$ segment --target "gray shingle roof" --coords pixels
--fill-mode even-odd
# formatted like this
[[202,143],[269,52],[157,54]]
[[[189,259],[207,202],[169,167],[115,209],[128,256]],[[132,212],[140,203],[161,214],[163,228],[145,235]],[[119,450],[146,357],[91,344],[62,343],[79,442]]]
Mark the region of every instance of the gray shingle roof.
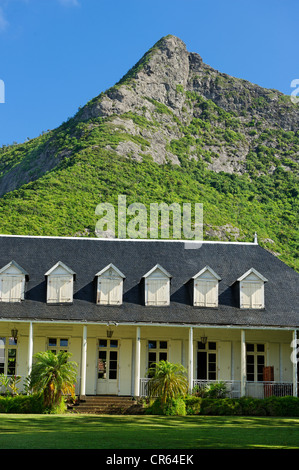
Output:
[[[113,321],[119,323],[156,323],[291,327],[299,327],[298,290],[299,274],[257,244],[227,243],[204,243],[196,249],[186,249],[186,246],[196,246],[182,241],[164,241],[108,240],[73,238],[0,236],[0,269],[13,259],[29,274],[24,301],[16,304],[0,303],[0,319],[43,321],[106,322]],[[74,287],[74,300],[72,305],[46,305],[46,283],[44,274],[60,260],[76,273]],[[112,262],[125,275],[123,305],[119,306],[101,306],[95,304],[95,274]],[[144,306],[142,277],[158,263],[171,274],[171,300],[169,307],[152,307]],[[208,264],[220,276],[219,289],[219,308],[193,307],[190,292],[190,279]],[[269,280],[265,285],[265,309],[258,310],[240,309],[238,305],[236,280],[252,267]]]

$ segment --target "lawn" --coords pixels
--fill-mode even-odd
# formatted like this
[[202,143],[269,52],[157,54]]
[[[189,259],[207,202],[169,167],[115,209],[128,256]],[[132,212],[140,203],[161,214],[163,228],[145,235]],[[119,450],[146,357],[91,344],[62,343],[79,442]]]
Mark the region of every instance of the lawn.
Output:
[[258,417],[198,416],[175,417],[159,416],[73,415],[24,415],[0,414],[0,449],[134,449],[285,449],[299,449],[299,418]]

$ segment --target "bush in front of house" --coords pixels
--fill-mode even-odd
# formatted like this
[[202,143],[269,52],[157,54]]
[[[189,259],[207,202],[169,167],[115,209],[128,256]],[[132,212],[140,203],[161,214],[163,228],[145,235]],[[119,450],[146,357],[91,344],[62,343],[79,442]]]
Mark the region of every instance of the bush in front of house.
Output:
[[43,398],[41,395],[34,394],[32,395],[22,395],[12,396],[10,395],[0,396],[0,413],[10,413],[37,414],[44,413]]
[[271,397],[263,399],[260,399],[248,397],[242,397],[238,399],[226,398],[206,398],[191,396],[189,396],[184,399],[186,407],[186,413],[189,415],[228,415],[251,416],[278,416],[299,417],[299,398],[291,396],[281,397]]
[[155,400],[151,403],[145,408],[145,414],[157,415],[176,416],[186,416],[186,405],[184,399],[179,397],[180,398],[172,398],[167,400],[164,405],[159,398]]

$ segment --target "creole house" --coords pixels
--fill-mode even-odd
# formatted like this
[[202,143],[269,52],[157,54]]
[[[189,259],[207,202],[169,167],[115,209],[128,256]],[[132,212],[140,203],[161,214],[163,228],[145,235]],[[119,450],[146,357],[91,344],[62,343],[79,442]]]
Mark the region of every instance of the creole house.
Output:
[[79,366],[76,391],[80,396],[101,395],[141,396],[146,394],[147,372],[149,365],[162,359],[182,364],[187,368],[190,390],[196,385],[217,381],[225,381],[231,396],[297,395],[297,370],[296,349],[299,318],[298,303],[298,274],[273,255],[259,246],[256,240],[252,243],[100,239],[19,236],[1,235],[0,240],[0,373],[25,377],[30,373],[34,353],[50,349],[54,351],[68,350]]

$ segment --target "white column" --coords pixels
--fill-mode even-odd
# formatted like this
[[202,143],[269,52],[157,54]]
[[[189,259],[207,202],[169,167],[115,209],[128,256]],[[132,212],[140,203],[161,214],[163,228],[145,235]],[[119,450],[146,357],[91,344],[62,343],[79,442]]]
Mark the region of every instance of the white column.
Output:
[[246,351],[245,334],[245,330],[241,330],[241,396],[245,396],[246,388]]
[[293,330],[293,342],[292,342],[294,349],[293,365],[293,396],[297,396],[297,392],[298,384],[297,386],[298,381],[297,372],[297,364],[298,360],[297,355],[297,331],[295,330]]
[[28,374],[29,376],[32,370],[32,366],[33,350],[33,324],[34,323],[30,322],[29,327],[29,331],[28,350]]
[[190,327],[189,330],[189,349],[188,368],[188,375],[189,391],[191,392],[193,388],[193,344],[193,327]]
[[134,390],[134,394],[137,398],[140,394],[140,358],[141,352],[140,331],[140,327],[136,327],[136,335],[135,356],[135,373]]
[[82,346],[81,359],[81,377],[80,392],[80,396],[84,397],[86,394],[86,375],[87,355],[87,325],[84,325],[83,328]]

